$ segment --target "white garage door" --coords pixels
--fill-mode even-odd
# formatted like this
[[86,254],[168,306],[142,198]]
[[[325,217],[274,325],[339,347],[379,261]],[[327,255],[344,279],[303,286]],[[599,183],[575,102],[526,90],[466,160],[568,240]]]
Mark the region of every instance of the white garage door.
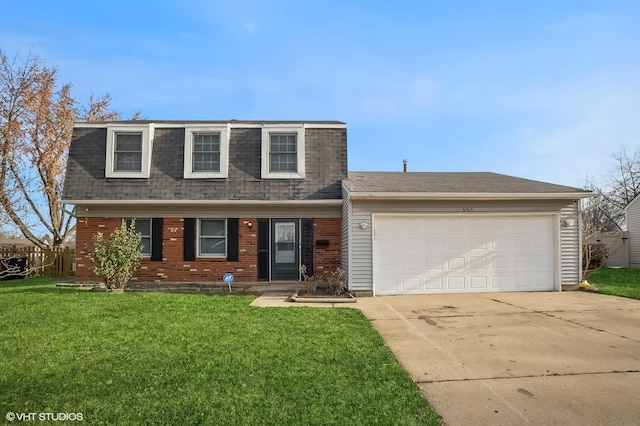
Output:
[[554,217],[549,215],[536,216],[412,217],[376,217],[374,223],[373,261],[374,277],[374,291],[376,295],[469,292],[530,291],[554,290]]

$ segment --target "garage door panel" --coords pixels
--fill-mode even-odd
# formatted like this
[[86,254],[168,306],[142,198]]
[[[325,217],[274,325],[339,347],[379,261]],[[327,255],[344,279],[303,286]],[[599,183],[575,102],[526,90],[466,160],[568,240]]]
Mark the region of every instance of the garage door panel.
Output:
[[473,289],[484,289],[488,288],[488,281],[486,276],[470,276],[469,279],[470,288]]
[[425,238],[424,241],[424,247],[428,250],[440,250],[444,249],[444,242],[442,239],[434,238]]
[[487,269],[487,263],[488,265],[487,256],[477,257],[473,256],[469,256],[469,263],[470,269],[474,270],[479,269]]
[[403,250],[417,251],[423,249],[424,239],[419,236],[409,236],[401,241],[400,242],[400,248]]
[[509,277],[503,276],[495,276],[491,277],[491,288],[494,289],[505,290],[510,288],[511,286],[511,281]]
[[430,270],[443,270],[444,259],[440,257],[426,257],[425,260],[425,269]]
[[446,280],[447,284],[447,288],[450,290],[464,290],[465,288],[465,278],[463,277],[447,277]]
[[490,247],[494,250],[499,249],[505,249],[512,248],[512,246],[510,243],[509,239],[505,237],[494,237],[490,243]]
[[462,257],[453,257],[448,259],[447,263],[447,270],[464,270],[465,268],[465,259]]
[[471,237],[470,240],[470,244],[471,248],[479,250],[487,250],[489,249],[489,245],[485,238],[477,237]]
[[453,238],[449,237],[447,240],[447,249],[454,250],[463,249],[466,247],[466,243],[465,239],[460,237],[458,238]]
[[375,219],[374,257],[375,269],[374,284],[376,294],[469,292],[480,291],[549,290],[554,289],[554,224],[553,215],[543,216],[505,217],[471,217],[441,218],[429,217],[401,219],[395,218]]
[[509,270],[513,269],[513,261],[511,257],[503,256],[494,256],[491,261],[491,268],[495,270]]
[[430,290],[442,290],[444,289],[443,284],[443,279],[440,277],[429,277],[425,278],[425,288],[427,291]]

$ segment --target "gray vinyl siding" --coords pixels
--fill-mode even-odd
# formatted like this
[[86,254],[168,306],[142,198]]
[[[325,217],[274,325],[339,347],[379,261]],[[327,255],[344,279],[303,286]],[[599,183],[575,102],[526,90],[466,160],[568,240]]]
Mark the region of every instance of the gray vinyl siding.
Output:
[[349,257],[350,259],[349,248],[349,242],[350,238],[349,225],[351,222],[351,204],[346,189],[343,188],[342,220],[341,223],[341,235],[342,247],[341,256],[342,268],[345,273],[345,279],[348,284],[349,282],[350,266]]
[[[421,214],[437,213],[452,214],[463,214],[463,208],[474,211],[466,214],[491,213],[560,213],[565,209],[569,209],[565,214],[577,218],[577,209],[571,214],[572,205],[567,206],[567,200],[499,201],[437,201],[351,200],[350,241],[350,274],[349,285],[351,290],[372,290],[373,275],[372,270],[372,215],[378,213]],[[567,232],[561,236],[561,254],[568,256],[567,261],[561,260],[562,282],[574,280],[579,274],[579,270],[574,269],[579,265],[577,232]],[[365,223],[369,225],[366,229],[361,229],[360,223]],[[576,260],[568,259],[575,256]],[[562,247],[567,244],[567,248]]]
[[[366,208],[359,207],[357,202],[353,200],[351,208],[351,219],[350,223],[351,243],[350,248],[351,252],[349,288],[352,290],[372,290],[372,218],[371,211]],[[361,229],[360,223],[365,223],[368,225],[367,229]]]
[[626,210],[626,219],[628,235],[628,246],[629,266],[635,268],[640,268],[640,203],[636,197],[628,206]]
[[575,285],[580,281],[581,275],[581,250],[580,233],[579,210],[577,204],[572,203],[563,208],[560,212],[560,221],[561,281],[562,285]]

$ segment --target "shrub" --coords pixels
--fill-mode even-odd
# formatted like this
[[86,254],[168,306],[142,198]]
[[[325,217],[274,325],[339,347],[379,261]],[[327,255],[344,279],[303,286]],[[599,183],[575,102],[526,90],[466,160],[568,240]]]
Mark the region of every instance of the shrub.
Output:
[[107,289],[116,288],[123,288],[132,276],[137,268],[142,257],[141,248],[141,243],[142,235],[135,230],[135,221],[132,221],[128,226],[124,223],[106,238],[101,232],[95,233],[94,238],[93,247],[89,249],[87,255],[93,263],[92,272],[103,279]]
[[339,295],[345,292],[346,288],[345,275],[345,271],[339,267],[334,270],[326,272],[324,274],[324,278],[328,283],[331,294],[335,296]]
[[305,286],[304,291],[306,295],[311,295],[315,293],[317,284],[315,279],[313,275],[307,275],[307,268],[304,264],[300,266],[300,270],[304,283],[305,281]]

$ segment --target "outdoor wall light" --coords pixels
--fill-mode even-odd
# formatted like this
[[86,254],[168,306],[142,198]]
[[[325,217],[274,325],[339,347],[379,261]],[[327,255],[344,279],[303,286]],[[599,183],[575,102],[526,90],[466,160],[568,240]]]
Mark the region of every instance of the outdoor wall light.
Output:
[[248,228],[252,228],[253,224],[250,220],[248,223],[247,221],[247,224]]
[[363,222],[359,224],[360,229],[364,230],[368,229],[369,225],[368,223]]
[[563,221],[564,228],[565,227],[572,227],[576,224],[576,220],[574,219],[567,219]]

